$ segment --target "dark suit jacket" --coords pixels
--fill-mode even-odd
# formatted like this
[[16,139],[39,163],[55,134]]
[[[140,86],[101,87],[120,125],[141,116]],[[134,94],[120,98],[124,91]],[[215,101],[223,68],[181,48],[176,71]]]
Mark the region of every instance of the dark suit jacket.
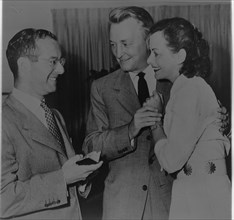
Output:
[[91,107],[87,124],[87,135],[85,139],[83,148],[86,153],[95,150],[102,150],[102,156],[109,160],[109,173],[105,181],[103,208],[103,219],[141,219],[143,214],[147,197],[149,191],[153,192],[150,206],[155,209],[153,219],[164,219],[168,217],[170,201],[171,182],[160,169],[159,163],[156,158],[150,165],[149,160],[149,155],[150,149],[154,144],[151,137],[151,133],[149,129],[145,129],[135,140],[135,147],[131,146],[128,134],[128,126],[135,113],[140,107],[139,101],[132,82],[129,75],[121,70],[118,70],[110,74],[93,82],[91,90]]
[[75,154],[68,137],[63,119],[58,113],[56,119],[64,141],[66,150],[60,148],[55,138],[50,133],[46,127],[38,120],[36,116],[32,113],[22,104],[11,95],[3,102],[2,115],[2,153],[1,157],[2,161],[1,186],[1,217],[14,217],[18,219],[81,219],[81,214],[75,187],[70,187],[68,192],[62,172],[61,167],[68,158],[74,156]]

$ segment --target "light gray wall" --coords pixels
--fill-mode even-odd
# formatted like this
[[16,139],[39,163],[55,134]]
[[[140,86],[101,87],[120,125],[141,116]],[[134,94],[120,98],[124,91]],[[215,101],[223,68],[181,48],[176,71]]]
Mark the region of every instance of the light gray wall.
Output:
[[25,28],[33,27],[34,28],[41,28],[53,31],[52,23],[52,19],[50,10],[53,8],[78,8],[97,7],[101,8],[110,7],[114,7],[130,5],[146,6],[155,5],[188,4],[203,4],[209,2],[214,3],[221,2],[217,0],[208,0],[204,1],[200,0],[193,1],[193,0],[188,1],[182,0],[172,0],[168,1],[164,0],[109,0],[102,1],[100,0],[84,1],[79,0],[73,1],[48,1],[42,0],[40,1],[36,0],[18,1],[20,0],[8,1],[4,0],[3,3],[3,13],[2,20],[3,18],[2,45],[2,58],[2,92],[8,92],[12,90],[13,84],[13,77],[9,68],[6,58],[5,53],[9,40],[19,31]]

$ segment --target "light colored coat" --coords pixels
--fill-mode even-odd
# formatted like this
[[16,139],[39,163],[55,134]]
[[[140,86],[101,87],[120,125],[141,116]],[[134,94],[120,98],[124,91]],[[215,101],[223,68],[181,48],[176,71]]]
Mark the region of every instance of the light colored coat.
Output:
[[1,157],[2,161],[1,186],[1,208],[0,212],[2,218],[9,217],[17,219],[81,219],[81,214],[77,196],[76,187],[69,187],[69,194],[61,169],[62,165],[71,157],[76,155],[70,143],[66,130],[64,120],[58,112],[55,117],[63,138],[66,150],[60,148],[56,140],[36,116],[32,113],[22,104],[11,95],[3,102],[2,115],[2,153]]
[[86,153],[95,150],[101,150],[103,158],[109,161],[109,173],[105,181],[103,208],[103,220],[116,219],[142,219],[143,214],[145,209],[146,201],[149,201],[148,205],[153,213],[152,219],[167,219],[169,211],[171,190],[171,180],[160,169],[159,163],[156,158],[150,165],[149,160],[150,149],[153,145],[150,129],[145,129],[135,140],[135,146],[131,146],[128,134],[128,126],[135,113],[140,107],[139,101],[132,82],[129,75],[121,70],[116,71],[93,82],[91,92],[91,107],[87,124],[87,135],[85,139],[83,149]]

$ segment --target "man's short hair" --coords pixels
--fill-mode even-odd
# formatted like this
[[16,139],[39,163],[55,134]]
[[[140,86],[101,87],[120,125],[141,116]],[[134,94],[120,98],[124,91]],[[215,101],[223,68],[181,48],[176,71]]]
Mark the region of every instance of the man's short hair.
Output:
[[144,9],[145,8],[134,6],[130,6],[128,7],[122,7],[116,8],[111,11],[109,15],[109,24],[116,24],[121,22],[129,18],[133,18],[140,22],[144,30],[145,36],[146,38],[148,34],[150,29],[154,22],[152,17],[149,13],[149,12]]
[[16,80],[18,77],[18,69],[17,60],[21,57],[28,57],[37,55],[35,53],[37,48],[36,41],[39,39],[44,39],[47,37],[51,38],[57,41],[57,39],[55,35],[48,31],[47,30],[39,29],[28,28],[20,31],[9,41],[8,46],[6,52],[6,54],[9,66]]

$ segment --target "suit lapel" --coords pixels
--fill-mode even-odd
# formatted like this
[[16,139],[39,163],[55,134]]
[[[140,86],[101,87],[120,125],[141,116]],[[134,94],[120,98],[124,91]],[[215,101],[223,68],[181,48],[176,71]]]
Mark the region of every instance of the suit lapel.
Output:
[[138,97],[133,84],[129,75],[129,74],[124,72],[120,70],[118,77],[115,82],[114,89],[117,93],[117,98],[122,107],[126,109],[126,110],[130,115],[134,115],[137,109],[138,109],[141,107],[139,102]]
[[58,126],[64,142],[64,146],[66,151],[67,157],[70,158],[75,155],[75,152],[72,146],[68,135],[65,131],[66,131],[65,122],[64,124],[63,119],[61,119],[59,114],[55,111],[53,111],[54,113],[56,122]]
[[32,140],[42,144],[57,151],[65,156],[66,156],[64,152],[59,146],[59,145],[57,141],[53,136],[38,118],[21,103],[17,100],[11,95],[10,96],[6,101],[9,106],[14,110],[16,114],[19,114],[19,122],[22,126],[23,130],[22,131],[26,137],[31,137]]

